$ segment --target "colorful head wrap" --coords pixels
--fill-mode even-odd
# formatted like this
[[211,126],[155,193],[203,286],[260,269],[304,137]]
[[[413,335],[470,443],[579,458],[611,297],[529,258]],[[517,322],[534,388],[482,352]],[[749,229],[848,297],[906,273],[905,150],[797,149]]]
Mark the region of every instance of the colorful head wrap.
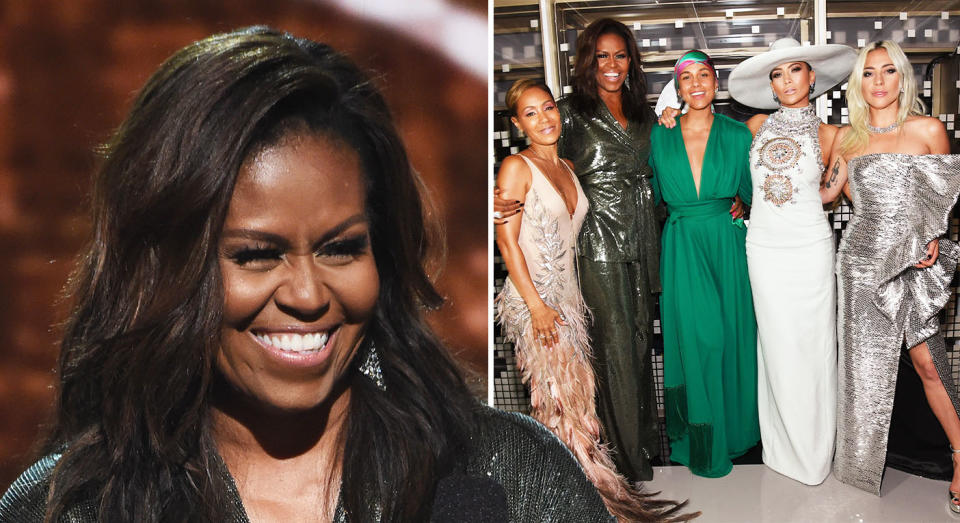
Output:
[[674,68],[675,76],[675,82],[679,82],[679,76],[684,69],[693,64],[698,63],[707,65],[717,78],[717,73],[711,58],[705,53],[699,50],[690,50],[682,55],[677,61]]

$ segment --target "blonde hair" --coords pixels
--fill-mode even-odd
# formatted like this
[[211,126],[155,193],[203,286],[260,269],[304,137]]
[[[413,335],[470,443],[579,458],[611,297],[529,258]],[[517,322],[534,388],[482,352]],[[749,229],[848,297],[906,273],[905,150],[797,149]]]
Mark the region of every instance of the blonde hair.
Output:
[[525,78],[516,81],[508,90],[505,97],[505,102],[512,116],[517,117],[517,104],[521,95],[528,89],[534,87],[541,89],[553,98],[551,90],[541,81],[530,78]]
[[874,50],[885,49],[899,75],[901,90],[898,99],[899,108],[897,116],[897,124],[901,126],[910,115],[922,115],[926,111],[923,102],[918,98],[916,82],[910,62],[898,44],[889,40],[881,40],[869,44],[860,50],[852,72],[849,78],[846,97],[849,114],[850,129],[840,144],[841,153],[846,154],[858,151],[866,147],[869,141],[869,107],[862,94],[863,72],[868,54]]

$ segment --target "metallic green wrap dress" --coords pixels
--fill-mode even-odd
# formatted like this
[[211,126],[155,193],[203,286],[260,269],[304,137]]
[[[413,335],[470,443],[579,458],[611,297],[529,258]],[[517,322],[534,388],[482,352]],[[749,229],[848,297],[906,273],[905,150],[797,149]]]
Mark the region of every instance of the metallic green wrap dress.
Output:
[[626,129],[619,124],[604,104],[600,103],[596,114],[583,114],[573,109],[569,97],[558,102],[563,124],[558,155],[571,160],[590,207],[582,225],[578,241],[578,262],[582,295],[594,318],[590,331],[597,382],[597,408],[605,439],[614,449],[613,455],[618,471],[631,480],[650,480],[653,474],[649,460],[659,453],[659,448],[650,352],[654,302],[653,293],[659,292],[659,229],[650,179],[653,174],[648,164],[650,128],[656,118],[651,109],[646,124],[630,121]]
[[760,440],[757,400],[757,332],[745,250],[746,230],[741,220],[733,221],[729,213],[733,197],[738,194],[748,205],[753,195],[748,155],[752,137],[746,126],[722,115],[715,115],[704,153],[699,195],[696,190],[679,122],[673,129],[658,126],[651,132],[652,152],[649,160],[654,172],[654,191],[668,206],[668,217],[663,233],[661,268],[663,291],[660,302],[664,350],[664,373],[666,424],[671,447],[670,460],[687,465],[695,474],[708,477],[724,476],[732,470],[731,459],[743,454]]

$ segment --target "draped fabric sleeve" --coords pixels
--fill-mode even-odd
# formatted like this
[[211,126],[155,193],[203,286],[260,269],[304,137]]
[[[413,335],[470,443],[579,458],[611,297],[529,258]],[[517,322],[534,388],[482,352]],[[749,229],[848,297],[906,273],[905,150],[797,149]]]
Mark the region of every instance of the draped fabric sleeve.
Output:
[[[942,310],[950,295],[950,285],[960,257],[960,247],[954,242],[941,237],[947,232],[950,212],[960,194],[960,155],[926,155],[907,157],[911,163],[905,181],[902,220],[905,226],[900,229],[897,241],[892,242],[889,252],[877,254],[882,259],[875,299],[876,306],[891,320],[905,326],[905,335],[908,346],[915,346],[936,333],[939,327],[937,315]],[[939,257],[932,267],[919,270],[913,266],[925,256],[927,243],[939,237]]]

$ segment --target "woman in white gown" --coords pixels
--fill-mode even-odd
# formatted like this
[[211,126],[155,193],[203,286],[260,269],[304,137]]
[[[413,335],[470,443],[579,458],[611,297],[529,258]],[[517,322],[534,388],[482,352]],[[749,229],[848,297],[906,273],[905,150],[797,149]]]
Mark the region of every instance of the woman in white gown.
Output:
[[819,188],[837,128],[820,122],[810,101],[847,78],[857,55],[851,48],[841,45],[802,46],[795,40],[787,38],[774,42],[768,51],[742,62],[730,73],[729,93],[739,102],[762,109],[778,109],[773,115],[757,114],[746,123],[755,136],[749,153],[754,196],[746,241],[747,259],[758,325],[758,404],[764,463],[777,472],[809,485],[820,484],[829,473],[834,450],[836,389],[836,294],[834,278],[834,237],[822,207]]

